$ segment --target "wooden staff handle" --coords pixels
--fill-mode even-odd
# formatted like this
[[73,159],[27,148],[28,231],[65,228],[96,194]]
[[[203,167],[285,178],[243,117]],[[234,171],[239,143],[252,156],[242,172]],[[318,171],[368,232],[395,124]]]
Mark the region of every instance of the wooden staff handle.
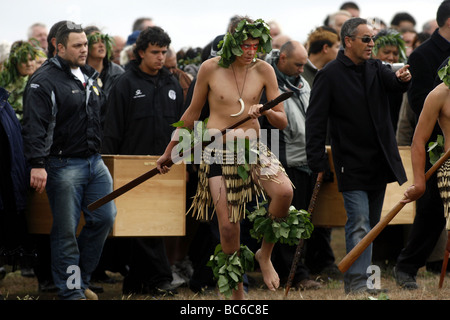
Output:
[[[366,235],[341,261],[338,266],[339,270],[344,274],[357,259],[368,246],[372,243],[379,234],[389,223],[404,206],[406,204],[400,201],[399,201]],[[450,156],[450,149],[426,172],[425,177],[427,181],[437,170]],[[404,196],[403,200],[406,198]]]
[[[110,201],[125,193],[159,173],[159,169],[154,168],[117,189],[103,197],[88,205],[88,210],[92,211],[100,207]],[[261,113],[270,109],[292,96],[294,92],[290,91],[281,94],[276,98],[266,103],[261,107],[260,111]],[[239,126],[252,118],[248,115],[247,117],[237,122],[232,125],[221,130],[221,136],[225,135],[227,131],[235,128]],[[169,167],[173,165],[172,158],[161,165]],[[191,153],[195,148],[195,146],[191,148]]]
[[[299,259],[300,259],[304,245],[304,239],[300,239],[295,252],[293,260],[288,278],[287,284],[285,290],[285,296],[286,298],[290,290],[297,267]],[[311,215],[314,210],[318,196],[323,180],[323,172],[319,172],[317,177],[315,185],[308,209],[308,213]]]

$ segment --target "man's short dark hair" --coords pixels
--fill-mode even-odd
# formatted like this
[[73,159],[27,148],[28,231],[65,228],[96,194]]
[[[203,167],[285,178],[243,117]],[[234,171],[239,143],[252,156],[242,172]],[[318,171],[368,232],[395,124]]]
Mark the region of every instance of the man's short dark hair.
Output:
[[439,27],[443,27],[445,24],[445,23],[450,16],[450,0],[444,0],[440,5],[437,11],[436,18],[437,23]]
[[80,24],[75,24],[74,22],[68,21],[67,22],[61,25],[58,30],[55,37],[56,37],[56,47],[60,42],[65,47],[67,46],[68,38],[70,33],[83,33],[84,31]]
[[53,39],[51,38],[56,38],[56,34],[58,30],[62,25],[67,23],[67,20],[63,20],[54,24],[51,28],[49,32],[47,37],[48,49],[48,56],[49,58],[55,55],[56,51],[56,49],[53,45],[51,40]]
[[341,29],[341,43],[344,48],[345,48],[345,37],[354,37],[356,34],[358,26],[364,24],[368,24],[368,20],[361,18],[351,18],[344,22],[344,23]]
[[153,27],[149,27],[141,32],[136,42],[136,45],[134,50],[134,54],[136,59],[138,63],[141,63],[142,59],[139,54],[140,50],[144,51],[148,48],[149,44],[155,45],[161,47],[169,47],[171,42],[169,35],[160,27],[155,26]]
[[360,10],[359,6],[354,2],[345,2],[341,5],[340,10],[344,10],[351,9]]
[[414,26],[416,25],[416,21],[412,15],[406,12],[401,12],[396,14],[395,14],[392,20],[391,21],[391,26],[399,26],[400,24],[400,22],[405,21],[411,22]]

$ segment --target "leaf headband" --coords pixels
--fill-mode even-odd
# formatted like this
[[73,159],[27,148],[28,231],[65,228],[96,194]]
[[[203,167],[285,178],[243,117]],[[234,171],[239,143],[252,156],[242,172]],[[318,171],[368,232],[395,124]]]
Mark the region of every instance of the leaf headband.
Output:
[[108,60],[110,60],[112,56],[112,48],[115,42],[113,38],[107,34],[103,34],[96,32],[94,32],[87,36],[89,47],[90,49],[93,44],[100,42],[99,41],[103,42],[106,48],[107,56]]
[[244,53],[240,46],[243,42],[249,38],[259,39],[258,49],[257,52],[268,53],[272,50],[270,31],[270,27],[262,19],[258,19],[253,23],[248,22],[245,18],[239,22],[234,33],[228,32],[219,43],[218,46],[220,49],[216,55],[220,56],[219,65],[222,67],[227,68],[235,61],[236,56],[240,56]]
[[384,35],[380,36],[376,38],[373,49],[373,54],[376,55],[378,54],[378,50],[386,46],[390,45],[398,47],[399,51],[399,61],[404,63],[407,59],[406,54],[406,49],[405,42],[402,37],[400,33],[395,32],[391,32]]
[[18,69],[19,64],[23,63],[27,63],[30,57],[33,61],[39,57],[46,57],[45,53],[28,42],[23,42],[21,41],[14,44],[13,45],[10,51],[8,59],[4,63],[3,69],[0,75],[0,83],[4,85],[15,82],[20,76]]

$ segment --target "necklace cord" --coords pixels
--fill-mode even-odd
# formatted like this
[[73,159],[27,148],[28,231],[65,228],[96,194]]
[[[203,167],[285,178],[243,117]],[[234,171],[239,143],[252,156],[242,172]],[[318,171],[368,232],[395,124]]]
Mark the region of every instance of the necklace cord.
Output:
[[236,76],[233,66],[232,64],[231,66],[235,80],[236,85],[240,100],[241,98],[242,100],[242,95],[245,85],[248,70],[248,66],[246,69],[244,80],[243,84],[242,89],[240,92],[239,89]]

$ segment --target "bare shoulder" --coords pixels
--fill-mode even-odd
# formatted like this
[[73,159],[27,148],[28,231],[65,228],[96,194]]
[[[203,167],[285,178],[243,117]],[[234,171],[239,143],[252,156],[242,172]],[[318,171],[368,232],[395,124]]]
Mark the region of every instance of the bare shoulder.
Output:
[[421,113],[420,118],[423,118],[427,121],[433,120],[439,117],[440,121],[445,118],[450,119],[450,89],[443,83],[441,83],[432,90],[428,95],[425,100],[422,112]]
[[254,64],[254,66],[258,72],[265,73],[269,73],[274,72],[273,68],[270,64],[265,61],[260,59],[256,59],[256,61]]
[[432,90],[430,94],[431,104],[434,104],[436,108],[440,110],[443,115],[450,119],[450,90],[445,83],[441,83],[441,84],[437,86]]
[[441,109],[444,105],[444,104],[448,104],[448,100],[450,99],[450,90],[445,83],[441,83],[432,90],[428,95],[426,99],[426,105],[430,105],[430,107]]
[[209,86],[210,82],[216,77],[217,72],[218,72],[220,67],[218,64],[218,58],[212,58],[203,62],[200,67],[197,76],[197,83],[202,84]]
[[219,67],[218,63],[219,59],[219,57],[215,57],[207,60],[202,63],[200,69],[201,71],[203,68],[203,71],[210,72],[218,69]]
[[267,87],[272,87],[277,88],[277,82],[275,72],[273,68],[270,64],[265,61],[260,59],[256,59],[256,62],[254,62],[252,68],[255,69],[258,78],[266,88],[267,90]]
[[435,94],[442,95],[447,95],[449,91],[449,89],[445,83],[443,82],[442,82],[436,86],[431,92],[435,91]]

